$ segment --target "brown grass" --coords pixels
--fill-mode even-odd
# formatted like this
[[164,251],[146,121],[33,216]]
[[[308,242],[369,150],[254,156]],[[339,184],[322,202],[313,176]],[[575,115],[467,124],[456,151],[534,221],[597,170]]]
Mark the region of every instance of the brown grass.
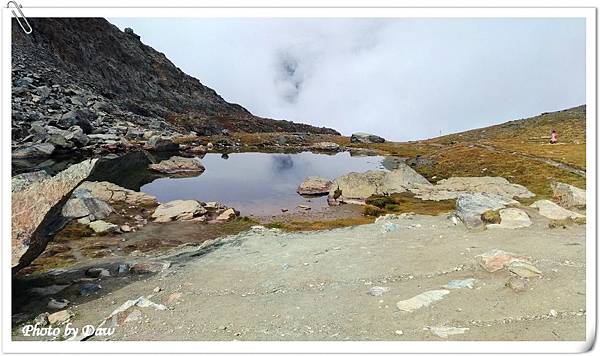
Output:
[[337,228],[367,224],[374,222],[375,218],[373,217],[362,216],[360,217],[352,217],[340,219],[320,221],[288,221],[290,222],[277,221],[264,225],[269,228],[276,228],[288,231],[310,231],[325,230]]
[[372,196],[366,200],[365,214],[368,215],[367,211],[380,212],[376,216],[382,215],[386,213],[407,213],[411,212],[416,214],[427,215],[437,215],[453,211],[455,208],[455,200],[448,200],[436,201],[422,200],[414,197],[414,194],[410,193],[398,193],[387,196],[382,196],[376,195]]

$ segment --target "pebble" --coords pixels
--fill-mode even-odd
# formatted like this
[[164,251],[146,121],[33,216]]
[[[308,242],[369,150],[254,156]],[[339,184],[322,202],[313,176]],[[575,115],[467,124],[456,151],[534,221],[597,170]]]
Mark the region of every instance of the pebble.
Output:
[[157,293],[161,291],[161,288],[159,287],[155,287],[153,290],[154,293]]
[[404,334],[402,330],[396,330],[395,333],[397,335],[402,336]]
[[549,311],[550,316],[555,317],[558,315],[556,310],[552,309],[551,308],[550,313]]
[[60,300],[56,300],[52,298],[51,298],[47,306],[50,309],[62,309],[66,307],[70,303],[68,300],[64,299]]
[[389,291],[389,288],[387,287],[375,286],[369,289],[368,294],[372,296],[380,296],[384,294],[385,292]]

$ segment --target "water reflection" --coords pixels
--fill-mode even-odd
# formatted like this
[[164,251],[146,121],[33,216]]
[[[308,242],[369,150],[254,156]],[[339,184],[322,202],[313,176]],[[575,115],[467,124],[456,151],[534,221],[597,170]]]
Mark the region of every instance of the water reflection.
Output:
[[325,197],[307,199],[298,195],[295,190],[305,177],[313,175],[333,179],[340,175],[350,172],[361,172],[373,169],[383,169],[381,156],[352,157],[346,152],[333,155],[316,154],[304,152],[295,154],[251,153],[231,153],[226,160],[219,154],[210,153],[201,159],[207,170],[201,176],[185,178],[161,178],[141,187],[141,191],[154,195],[162,202],[177,199],[197,199],[201,201],[220,201],[239,210],[245,215],[271,215],[280,213],[281,209],[294,209],[299,204],[317,207],[327,205]]

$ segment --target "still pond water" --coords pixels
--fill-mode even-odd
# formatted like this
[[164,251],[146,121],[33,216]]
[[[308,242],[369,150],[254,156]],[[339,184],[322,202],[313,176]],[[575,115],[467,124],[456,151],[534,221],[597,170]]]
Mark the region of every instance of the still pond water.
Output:
[[295,154],[249,153],[230,153],[227,158],[222,158],[221,154],[210,153],[201,158],[206,169],[200,176],[185,178],[160,178],[142,186],[140,190],[157,197],[160,202],[164,202],[177,199],[196,199],[202,201],[219,201],[240,211],[242,215],[268,216],[281,213],[281,209],[295,210],[300,203],[315,208],[327,206],[326,197],[303,197],[296,193],[297,186],[308,176],[319,176],[331,179],[350,172],[362,172],[375,169],[385,169],[382,164],[383,156],[352,156],[347,152],[331,155],[304,152]]

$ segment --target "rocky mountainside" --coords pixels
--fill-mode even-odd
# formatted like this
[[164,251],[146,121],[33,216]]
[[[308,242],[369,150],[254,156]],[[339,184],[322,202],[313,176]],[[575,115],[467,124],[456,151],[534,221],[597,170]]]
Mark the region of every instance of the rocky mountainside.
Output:
[[129,140],[142,139],[145,130],[153,130],[160,134],[195,132],[199,135],[220,134],[223,130],[247,132],[301,132],[338,134],[335,130],[290,122],[257,117],[241,106],[227,102],[214,91],[180,70],[163,54],[142,43],[139,36],[129,29],[123,32],[103,18],[35,18],[30,20],[34,31],[29,35],[24,34],[13,20],[12,71],[13,93],[13,145],[22,145],[49,142],[56,146],[87,146],[90,142],[86,135],[114,135],[107,137],[96,137],[118,142],[123,136]]

